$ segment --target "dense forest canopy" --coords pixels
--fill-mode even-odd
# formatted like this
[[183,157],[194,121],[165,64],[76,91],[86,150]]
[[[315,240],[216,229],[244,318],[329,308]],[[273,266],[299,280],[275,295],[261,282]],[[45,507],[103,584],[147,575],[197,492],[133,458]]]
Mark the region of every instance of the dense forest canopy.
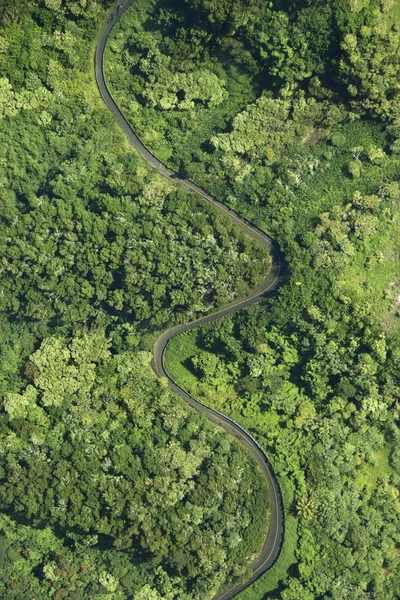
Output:
[[[208,599],[227,581],[247,578],[250,561],[265,540],[269,501],[265,483],[250,456],[231,438],[191,411],[151,373],[149,350],[157,332],[171,324],[191,320],[247,293],[269,270],[267,254],[203,202],[152,173],[128,145],[95,88],[92,60],[97,36],[114,3],[89,0],[0,0],[0,284],[1,328],[0,595],[7,600],[33,598]],[[239,597],[248,600],[270,597],[286,600],[396,600],[399,588],[399,519],[400,205],[399,3],[391,0],[181,0],[137,0],[116,24],[105,55],[106,77],[117,103],[145,143],[162,160],[274,235],[286,254],[290,277],[277,298],[174,340],[167,353],[168,368],[182,387],[245,426],[266,450],[280,482],[285,506],[285,542],[277,564]]]
[[0,165],[0,298],[1,314],[0,507],[0,594],[2,598],[198,598],[210,595],[228,580],[246,577],[252,556],[262,548],[268,523],[269,500],[267,487],[253,459],[231,437],[212,427],[157,381],[150,367],[149,350],[157,332],[169,324],[192,319],[245,294],[264,278],[270,267],[269,253],[201,200],[162,179],[133,153],[101,100],[94,81],[92,61],[97,36],[109,12],[98,2],[46,2],[2,3],[0,47],[1,160]]
[[[282,486],[286,510],[285,541],[280,559],[270,572],[240,595],[245,600],[272,596],[286,600],[333,598],[397,598],[399,587],[399,383],[400,249],[399,66],[400,10],[397,2],[368,1],[286,2],[188,0],[179,4],[138,2],[120,22],[109,45],[107,76],[114,92],[133,125],[164,160],[273,233],[285,251],[291,277],[277,299],[171,341],[167,354],[167,367],[174,378],[195,397],[229,415],[253,433],[267,451]],[[197,83],[207,75],[209,84],[205,91]]]

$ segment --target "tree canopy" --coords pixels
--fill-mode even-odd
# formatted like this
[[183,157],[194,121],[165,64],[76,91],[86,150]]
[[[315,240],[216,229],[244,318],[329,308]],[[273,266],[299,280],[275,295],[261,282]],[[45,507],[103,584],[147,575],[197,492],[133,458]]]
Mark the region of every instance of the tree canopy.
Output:
[[[247,579],[251,560],[262,547],[268,525],[269,500],[262,474],[243,448],[190,409],[151,373],[149,351],[158,332],[174,323],[190,321],[244,295],[264,278],[270,266],[267,253],[201,200],[150,171],[129,146],[94,85],[92,57],[96,39],[114,3],[91,0],[0,1],[0,437],[0,596],[8,599],[47,598],[206,600],[228,581]],[[264,448],[280,481],[285,509],[285,541],[277,564],[238,598],[245,600],[275,596],[284,600],[397,599],[399,587],[399,382],[400,253],[399,12],[397,4],[384,0],[273,1],[249,0],[186,0],[182,2],[136,0],[114,27],[106,49],[105,74],[113,95],[136,132],[158,158],[272,234],[285,252],[289,278],[275,298],[172,341],[167,353],[168,368],[182,388],[243,424]]]

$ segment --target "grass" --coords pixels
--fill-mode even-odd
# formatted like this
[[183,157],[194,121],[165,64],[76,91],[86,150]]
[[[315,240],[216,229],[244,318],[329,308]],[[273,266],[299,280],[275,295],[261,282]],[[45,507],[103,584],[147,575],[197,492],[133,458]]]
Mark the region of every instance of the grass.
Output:
[[276,598],[281,598],[280,592],[283,588],[282,583],[286,578],[296,570],[297,560],[295,554],[298,536],[297,529],[298,520],[294,515],[289,512],[294,496],[294,489],[289,485],[287,480],[282,480],[280,483],[285,509],[285,525],[284,542],[279,556],[275,564],[255,582],[237,595],[237,600],[261,600],[267,597],[271,599]]
[[394,25],[398,25],[400,21],[400,5],[398,0],[387,0],[383,3],[384,7],[383,17],[379,20],[382,24],[382,32],[388,33]]
[[[356,190],[366,194],[376,193],[381,185],[396,179],[397,161],[388,161],[382,166],[373,164],[364,153],[362,175],[359,179],[352,179],[347,172],[347,164],[352,156],[352,148],[361,145],[367,148],[373,145],[385,148],[386,140],[380,128],[374,124],[359,121],[340,127],[344,146],[336,147],[328,140],[317,142],[307,150],[309,156],[317,157],[328,165],[326,169],[314,174],[306,175],[296,192],[296,230],[313,230],[322,212],[351,201]],[[400,253],[400,215],[393,210],[393,216],[389,217],[383,213],[376,233],[359,245],[351,262],[338,275],[338,285],[344,293],[364,302],[372,304],[387,330],[395,331],[399,329],[397,299],[400,294],[400,266],[397,258]],[[223,387],[218,388],[199,379],[191,366],[191,358],[204,351],[201,346],[201,336],[196,329],[176,337],[169,343],[166,354],[166,366],[168,371],[181,387],[188,391],[196,398],[230,416],[246,427],[251,427],[253,436],[261,424],[248,413],[243,417],[242,399],[235,393],[234,386],[227,384]],[[281,484],[285,507],[285,539],[281,554],[275,565],[257,581],[237,596],[241,600],[260,600],[264,598],[280,598],[284,580],[296,572],[297,520],[291,510],[293,491],[288,486],[288,480],[282,476]],[[365,462],[360,464],[357,471],[356,486],[369,496],[376,490],[379,478],[392,491],[389,481],[392,471],[388,461],[389,449],[373,451]]]
[[271,599],[276,598],[281,598],[280,592],[283,588],[282,583],[296,568],[297,562],[295,555],[295,551],[297,544],[297,520],[292,514],[285,518],[285,535],[283,547],[276,563],[254,583],[237,595],[237,600],[261,600],[267,597]]
[[[295,231],[313,231],[321,213],[329,210],[336,205],[345,205],[352,202],[354,193],[359,190],[362,194],[376,194],[383,185],[398,178],[399,160],[396,156],[387,157],[381,164],[376,164],[367,157],[368,149],[373,146],[387,150],[388,141],[378,124],[361,120],[341,126],[339,130],[343,144],[335,147],[329,140],[320,141],[308,149],[308,156],[318,160],[323,167],[320,171],[302,176],[302,182],[295,192],[296,200],[295,218],[296,222]],[[389,207],[385,199],[380,206],[378,229],[368,238],[357,242],[357,252],[349,264],[344,267],[338,275],[337,285],[345,295],[372,305],[386,332],[398,332],[400,328],[400,264],[398,258],[400,254],[400,215],[395,206]],[[353,149],[360,145],[363,149],[361,156],[362,169],[360,178],[352,178],[347,171],[347,166],[353,155]]]
[[236,395],[232,385],[226,384],[217,387],[200,380],[194,373],[191,367],[191,358],[200,354],[203,350],[198,346],[197,339],[197,332],[192,330],[179,335],[169,342],[167,349],[165,362],[167,370],[172,377],[178,381],[180,386],[189,391],[197,399],[205,403],[209,402],[214,407],[221,410],[229,400],[233,400]]

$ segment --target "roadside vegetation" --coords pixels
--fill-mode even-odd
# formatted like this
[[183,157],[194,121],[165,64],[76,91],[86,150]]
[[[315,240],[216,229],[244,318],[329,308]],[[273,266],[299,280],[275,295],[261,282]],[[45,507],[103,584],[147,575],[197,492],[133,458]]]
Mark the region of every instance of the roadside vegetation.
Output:
[[108,15],[107,3],[48,0],[41,2],[1,2],[0,19],[0,308],[0,596],[5,600],[35,598],[187,599],[208,597],[228,580],[246,579],[251,557],[261,549],[268,524],[269,499],[266,484],[255,462],[230,436],[212,426],[156,380],[150,366],[152,340],[162,328],[213,311],[256,286],[269,273],[269,254],[198,198],[169,183],[150,170],[127,145],[117,123],[102,102],[95,84],[92,61],[97,36]]
[[[0,596],[6,600],[32,598],[207,600],[228,580],[246,578],[251,557],[260,549],[268,523],[268,494],[255,463],[234,441],[192,412],[151,374],[149,349],[158,330],[212,311],[254,286],[268,269],[268,256],[201,201],[166,183],[129,149],[114,119],[100,99],[94,81],[92,59],[97,35],[113,3],[90,0],[0,0],[0,173],[1,387]],[[106,54],[106,76],[118,103],[147,146],[182,175],[188,176],[277,238],[288,260],[289,280],[274,299],[173,340],[167,352],[168,369],[183,387],[244,425],[266,450],[281,484],[286,511],[284,547],[276,565],[239,597],[245,600],[273,597],[285,600],[396,600],[399,588],[400,457],[399,453],[400,267],[399,10],[388,0],[337,0],[283,3],[260,0],[185,0],[179,3],[138,0],[116,26]]]
[[[396,3],[375,1],[290,3],[185,1],[178,8],[167,2],[154,4],[144,0],[131,8],[110,42],[106,72],[114,94],[147,144],[172,166],[269,231],[280,243],[289,264],[289,280],[275,299],[171,340],[167,353],[167,369],[174,379],[194,396],[237,420],[262,443],[282,484],[288,524],[283,551],[274,568],[238,597],[247,600],[268,596],[287,600],[397,598],[399,587],[399,390],[398,376],[400,332],[400,239],[399,64],[399,14]],[[207,70],[209,84],[205,90],[196,84]],[[229,114],[227,108],[236,105],[237,112]]]

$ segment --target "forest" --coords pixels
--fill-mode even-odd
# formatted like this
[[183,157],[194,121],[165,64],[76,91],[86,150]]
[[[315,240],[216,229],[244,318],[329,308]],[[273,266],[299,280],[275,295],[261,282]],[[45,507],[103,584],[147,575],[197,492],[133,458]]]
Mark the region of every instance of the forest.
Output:
[[150,349],[157,332],[169,324],[190,320],[245,294],[264,278],[270,267],[269,253],[200,199],[165,181],[142,161],[128,145],[97,91],[92,61],[98,34],[111,8],[95,2],[2,2],[0,42],[1,167],[0,301],[1,305],[0,464],[0,597],[5,599],[50,598],[202,598],[232,579],[246,579],[251,558],[263,544],[268,523],[269,500],[266,485],[254,460],[229,436],[192,411],[156,379],[150,367]]
[[[245,295],[265,277],[271,265],[268,253],[203,201],[152,172],[130,146],[97,92],[92,65],[97,38],[115,3],[90,0],[0,0],[0,322],[0,594],[3,599],[95,598],[147,600],[210,600],[228,581],[245,581],[267,534],[270,503],[267,486],[254,460],[232,437],[186,406],[151,370],[151,346],[161,329],[193,320]],[[115,26],[105,54],[105,73],[112,95],[143,142],[161,160],[272,235],[279,242],[288,263],[288,277],[278,296],[173,339],[167,349],[167,369],[181,387],[245,427],[266,452],[281,487],[285,509],[285,538],[279,559],[267,573],[237,596],[241,600],[396,600],[400,586],[400,383],[398,377],[400,358],[400,6],[395,0],[159,0],[136,0]]]
[[289,279],[275,299],[171,340],[167,353],[167,368],[172,377],[194,397],[228,415],[251,432],[266,451],[279,478],[285,502],[285,539],[280,558],[271,570],[238,597],[249,600],[273,597],[287,600],[397,598],[399,588],[399,383],[400,249],[399,66],[398,62],[400,13],[397,3],[370,1],[290,2],[286,3],[186,1],[176,10],[166,3],[137,2],[119,23],[109,45],[108,78],[119,103],[151,149],[172,167],[191,178],[272,234],[284,250],[289,266]]

